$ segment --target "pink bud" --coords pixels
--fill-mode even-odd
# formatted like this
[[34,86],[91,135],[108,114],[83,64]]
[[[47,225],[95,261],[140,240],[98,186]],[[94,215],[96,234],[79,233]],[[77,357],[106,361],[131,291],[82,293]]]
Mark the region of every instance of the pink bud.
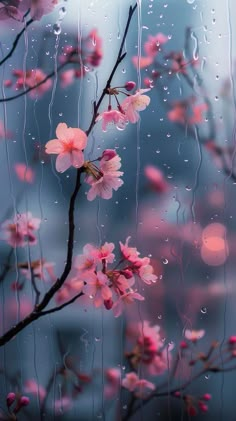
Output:
[[30,402],[30,399],[28,397],[24,396],[22,396],[19,401],[19,403],[21,407],[26,406],[28,406]]
[[127,269],[123,270],[122,269],[121,274],[127,279],[131,279],[133,276],[133,272],[131,270]]
[[211,395],[207,393],[203,395],[202,399],[206,401],[212,400],[211,399]]
[[177,392],[174,392],[174,396],[179,397],[181,396],[181,393],[179,391],[175,391]]
[[10,394],[9,392],[6,398],[6,402],[8,407],[10,407],[14,402],[16,398],[16,396],[14,392],[10,392]]
[[202,412],[207,412],[208,410],[208,406],[200,401],[199,403],[199,407]]
[[104,305],[107,310],[110,310],[113,306],[113,301],[110,299],[106,300],[104,300]]
[[154,87],[153,86],[153,80],[152,80],[148,78],[144,78],[144,82],[143,80],[144,84],[144,86],[148,88]]
[[104,150],[102,155],[100,159],[105,159],[106,161],[110,160],[116,156],[117,154],[115,150],[111,149],[107,149],[105,150]]
[[187,349],[188,348],[188,344],[184,341],[181,341],[180,344],[180,348],[183,349]]
[[133,81],[128,81],[127,83],[126,81],[125,88],[128,92],[129,91],[133,90],[136,86],[136,83]]
[[229,344],[232,345],[236,344],[236,336],[231,336],[228,341]]

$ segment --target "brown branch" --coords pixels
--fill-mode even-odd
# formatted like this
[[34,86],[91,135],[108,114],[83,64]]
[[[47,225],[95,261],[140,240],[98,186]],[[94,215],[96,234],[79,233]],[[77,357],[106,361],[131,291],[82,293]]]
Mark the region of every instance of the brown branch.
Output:
[[55,74],[59,72],[68,64],[69,64],[69,61],[65,61],[67,62],[63,63],[50,73],[42,80],[35,85],[24,90],[18,94],[10,97],[2,98],[0,99],[0,103],[8,102],[21,97],[25,95],[29,92],[37,88],[43,84],[49,79],[50,79],[55,76]]
[[13,54],[16,48],[21,37],[26,30],[34,21],[33,19],[30,19],[25,25],[23,29],[19,32],[14,41],[11,49],[7,55],[1,60],[0,61],[0,66],[4,64]]
[[5,277],[11,268],[10,261],[13,254],[14,249],[12,248],[11,248],[8,254],[6,261],[4,265],[4,267],[0,275],[0,284],[5,278]]
[[[69,228],[67,252],[67,256],[65,268],[60,278],[56,281],[45,295],[42,300],[33,311],[3,335],[0,338],[0,346],[3,346],[34,321],[50,312],[50,310],[44,312],[44,310],[58,290],[60,289],[70,272],[72,265],[74,242],[74,232],[75,228],[74,219],[74,212],[76,199],[81,186],[81,175],[84,171],[83,167],[77,170],[76,181],[75,187],[72,195],[70,201],[68,216],[69,222]],[[109,87],[119,64],[125,57],[126,53],[122,53],[132,16],[137,7],[137,3],[134,7],[130,7],[127,22],[121,44],[118,54],[116,62],[112,70],[105,87],[98,101],[94,106],[94,110],[91,122],[86,134],[89,135],[95,124],[97,113],[102,101],[106,94],[107,87]],[[54,308],[52,312],[58,311],[58,308]],[[77,296],[72,299],[73,300],[77,299]],[[45,80],[40,82],[41,85]],[[34,89],[38,85],[29,90]],[[50,77],[48,74],[47,79]],[[20,94],[24,96],[24,93]],[[59,66],[62,68],[63,65]]]

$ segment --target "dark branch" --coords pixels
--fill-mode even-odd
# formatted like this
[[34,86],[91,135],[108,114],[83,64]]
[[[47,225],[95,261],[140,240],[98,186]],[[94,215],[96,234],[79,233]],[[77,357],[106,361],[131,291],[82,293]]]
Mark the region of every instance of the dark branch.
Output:
[[[8,342],[26,327],[39,318],[47,314],[58,311],[58,307],[47,311],[43,311],[56,293],[61,287],[69,275],[72,265],[74,241],[74,232],[75,228],[74,219],[74,212],[76,199],[81,186],[81,176],[84,170],[83,167],[77,170],[76,181],[75,187],[72,195],[70,201],[68,216],[69,222],[69,230],[67,252],[67,256],[65,268],[61,276],[54,284],[44,296],[42,300],[32,312],[9,330],[4,335],[0,337],[0,346],[2,346]],[[132,16],[137,6],[136,4],[134,7],[130,7],[127,22],[121,44],[116,62],[112,70],[105,87],[98,101],[94,106],[93,116],[89,127],[86,133],[88,137],[95,123],[98,110],[107,91],[107,89],[110,85],[113,77],[118,66],[127,53],[122,53]],[[46,81],[49,77],[53,77],[48,75],[46,79],[28,90],[24,91],[20,96],[33,89]],[[78,298],[79,294],[72,299],[72,303]],[[61,69],[65,64],[63,64],[57,69]],[[53,75],[56,73],[52,71],[52,73]]]
[[28,27],[33,23],[33,19],[30,19],[25,25],[23,29],[19,32],[14,41],[11,49],[7,55],[1,60],[0,61],[0,66],[4,64],[13,54],[16,48],[21,37]]

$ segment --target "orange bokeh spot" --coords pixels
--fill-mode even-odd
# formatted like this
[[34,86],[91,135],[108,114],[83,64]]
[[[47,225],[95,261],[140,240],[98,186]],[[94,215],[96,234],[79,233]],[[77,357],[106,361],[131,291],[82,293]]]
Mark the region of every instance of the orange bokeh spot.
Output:
[[224,264],[228,256],[228,247],[226,239],[226,228],[223,224],[217,223],[212,223],[205,228],[202,233],[202,238],[201,257],[205,263],[211,266],[218,266]]

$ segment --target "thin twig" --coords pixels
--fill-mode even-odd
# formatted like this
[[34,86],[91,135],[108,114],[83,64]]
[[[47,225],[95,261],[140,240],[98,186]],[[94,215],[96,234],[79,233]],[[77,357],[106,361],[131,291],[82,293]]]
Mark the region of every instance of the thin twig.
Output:
[[33,19],[30,19],[25,25],[23,29],[19,32],[14,41],[11,49],[7,55],[1,60],[0,61],[0,66],[2,65],[11,57],[15,50],[21,37],[26,30],[34,21]]

